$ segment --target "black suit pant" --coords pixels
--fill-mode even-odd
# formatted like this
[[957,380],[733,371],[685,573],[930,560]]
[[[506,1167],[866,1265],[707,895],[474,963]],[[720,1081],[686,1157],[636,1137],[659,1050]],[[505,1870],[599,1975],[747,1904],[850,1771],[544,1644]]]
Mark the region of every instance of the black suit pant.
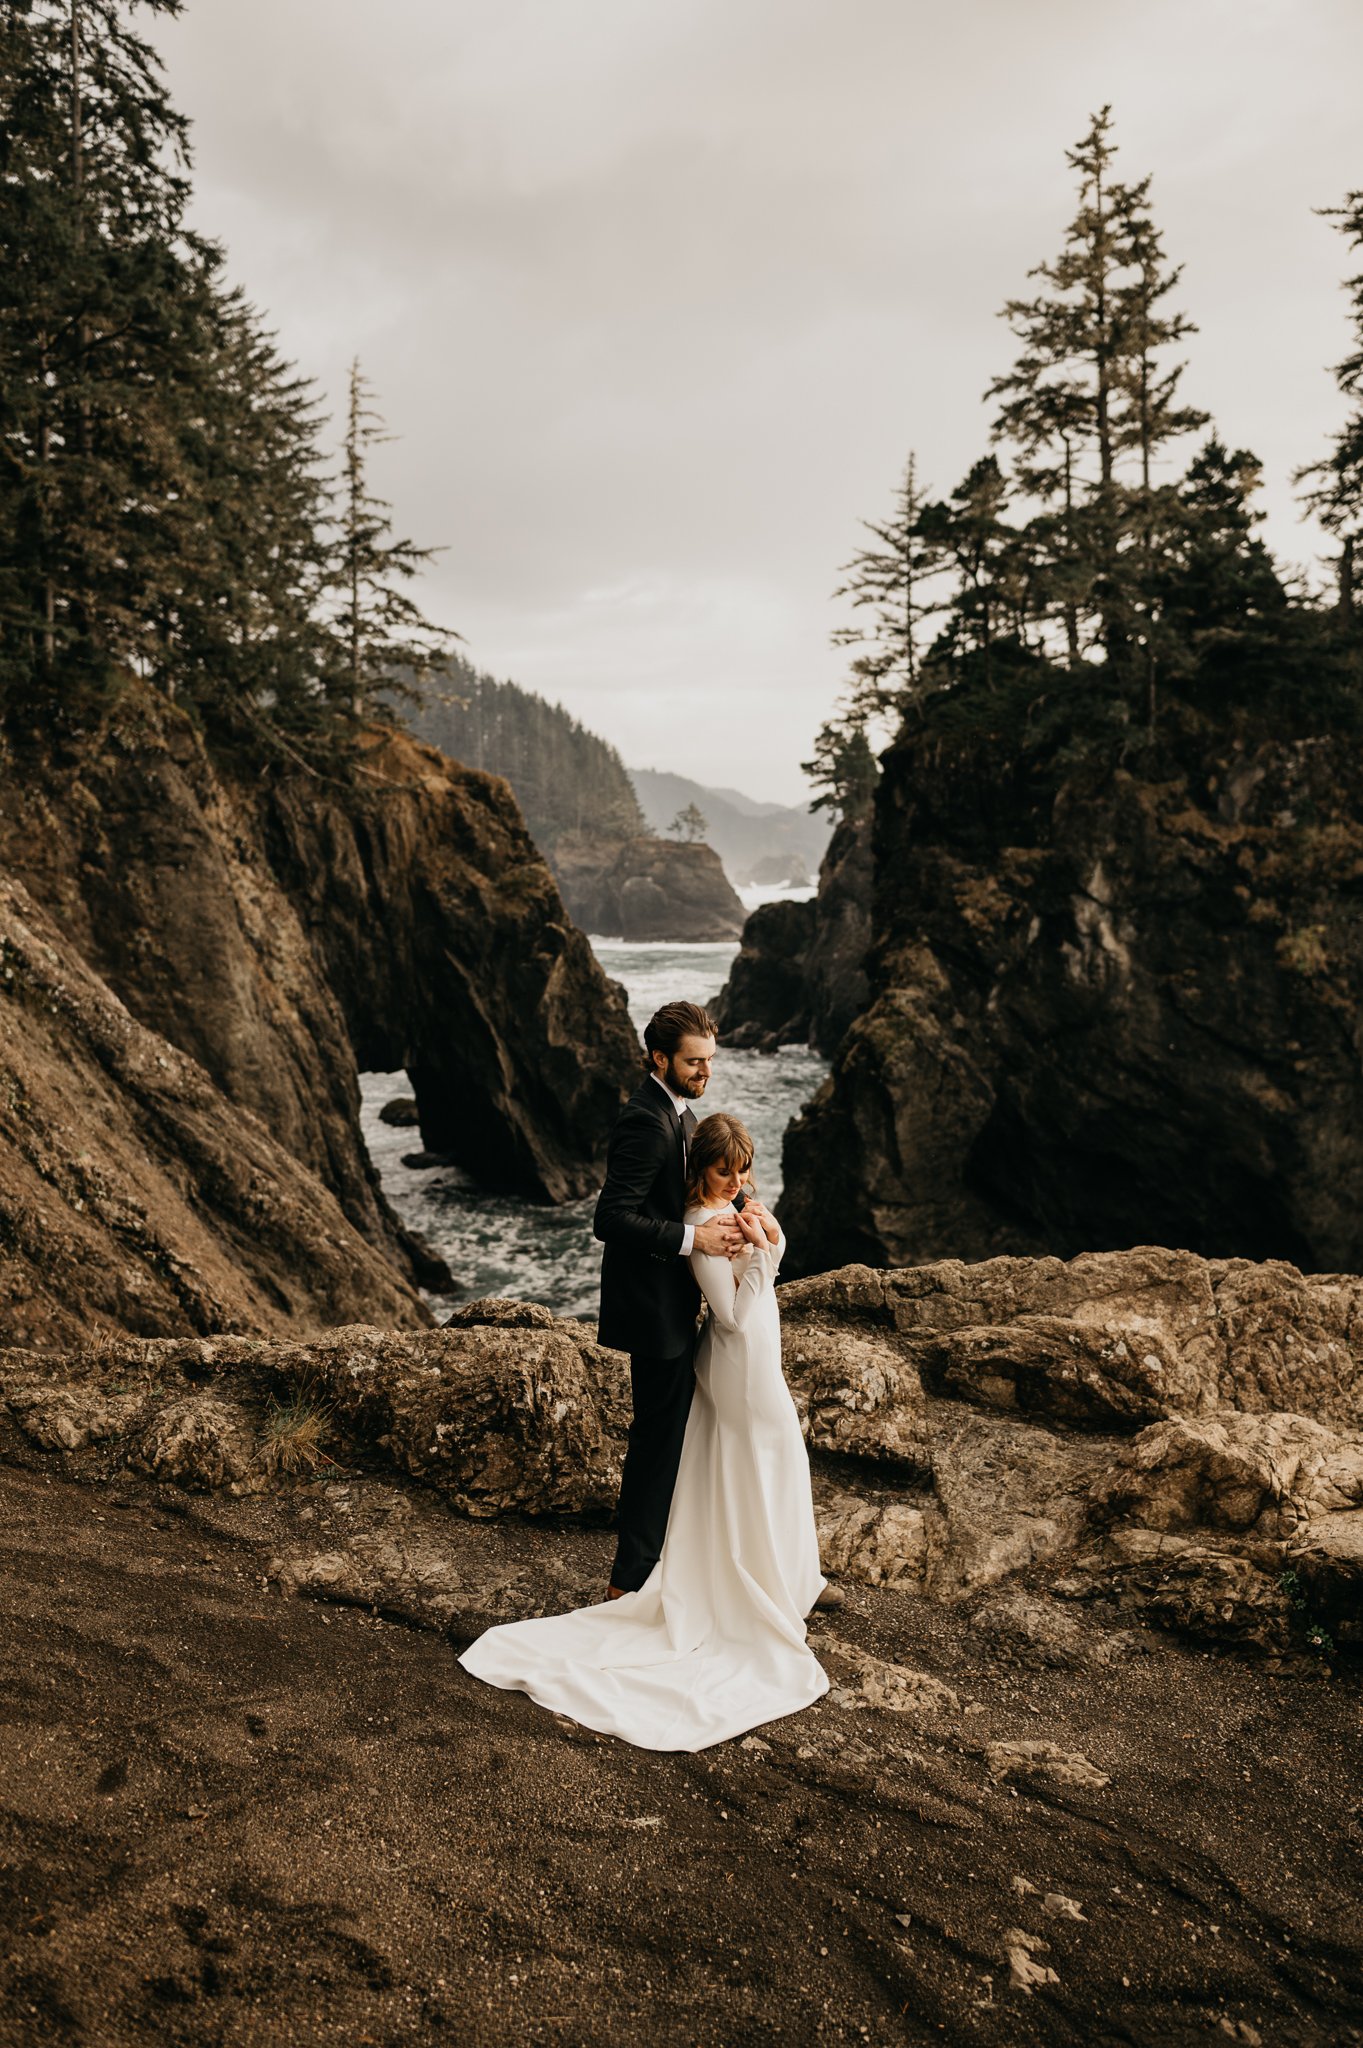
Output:
[[683,1352],[671,1358],[632,1353],[630,1363],[633,1410],[619,1496],[617,1550],[610,1583],[625,1592],[640,1589],[661,1555],[694,1387],[695,1337]]

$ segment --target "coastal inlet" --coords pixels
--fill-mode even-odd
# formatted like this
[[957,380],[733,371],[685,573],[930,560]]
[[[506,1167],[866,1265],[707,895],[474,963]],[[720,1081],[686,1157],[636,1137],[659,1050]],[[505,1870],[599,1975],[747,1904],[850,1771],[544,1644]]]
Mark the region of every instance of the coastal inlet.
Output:
[[[454,1166],[410,1166],[403,1161],[420,1156],[417,1130],[385,1124],[378,1114],[387,1102],[410,1092],[405,1073],[361,1075],[363,1134],[386,1196],[401,1219],[448,1262],[458,1292],[431,1301],[437,1310],[489,1295],[540,1301],[558,1315],[595,1318],[600,1249],[590,1230],[595,1197],[554,1208],[487,1193]],[[769,1055],[720,1048],[711,1082],[698,1111],[726,1110],[745,1121],[756,1139],[756,1181],[764,1200],[777,1207],[781,1184],[781,1143],[786,1126],[820,1086],[828,1062],[802,1045]],[[724,983],[737,947],[731,942],[679,945],[595,938],[592,945],[606,973],[626,987],[633,1021],[640,1032],[651,1013],[670,999],[710,1000]],[[773,893],[758,890],[753,903]]]

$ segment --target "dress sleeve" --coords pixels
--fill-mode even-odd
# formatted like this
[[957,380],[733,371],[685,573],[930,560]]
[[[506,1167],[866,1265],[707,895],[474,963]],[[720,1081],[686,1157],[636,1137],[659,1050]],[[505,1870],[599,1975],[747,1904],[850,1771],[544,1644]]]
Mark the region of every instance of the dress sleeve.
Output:
[[692,1253],[691,1266],[715,1320],[726,1329],[742,1329],[755,1302],[774,1277],[777,1253],[772,1250],[753,1247],[735,1286],[734,1266],[724,1257],[700,1253]]

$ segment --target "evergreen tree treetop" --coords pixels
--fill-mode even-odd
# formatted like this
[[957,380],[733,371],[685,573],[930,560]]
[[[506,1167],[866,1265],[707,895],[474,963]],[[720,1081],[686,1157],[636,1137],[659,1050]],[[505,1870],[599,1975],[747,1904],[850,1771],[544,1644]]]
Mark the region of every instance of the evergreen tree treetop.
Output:
[[[1295,481],[1310,483],[1304,499],[1327,532],[1339,540],[1338,607],[1346,622],[1355,616],[1358,554],[1363,545],[1363,272],[1344,280],[1344,288],[1350,297],[1354,348],[1333,370],[1334,379],[1350,410],[1324,458],[1297,471]],[[1351,251],[1363,251],[1363,191],[1349,192],[1342,207],[1317,210],[1336,223]]]

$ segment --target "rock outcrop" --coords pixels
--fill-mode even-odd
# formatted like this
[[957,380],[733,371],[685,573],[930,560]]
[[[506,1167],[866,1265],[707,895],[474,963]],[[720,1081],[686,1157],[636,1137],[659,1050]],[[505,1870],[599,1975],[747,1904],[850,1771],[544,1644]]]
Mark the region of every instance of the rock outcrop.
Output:
[[[1036,1580],[1064,1601],[1210,1638],[1280,1651],[1315,1629],[1342,1641],[1359,1639],[1346,1617],[1363,1542],[1363,1278],[1304,1276],[1289,1266],[1202,1260],[1190,1254],[1145,1248],[1062,1260],[1005,1258],[882,1272],[861,1266],[787,1284],[781,1291],[786,1366],[815,1459],[831,1459],[840,1481],[822,1532],[826,1566],[873,1583],[909,1586],[950,1602]],[[1046,1661],[1094,1661],[1033,1596],[1011,1612],[994,1598],[981,1626],[1025,1640]]]
[[259,1115],[280,1142],[327,1185],[369,1243],[411,1253],[379,1193],[359,1132],[357,1067],[409,1070],[427,1148],[451,1156],[489,1186],[554,1201],[587,1193],[599,1173],[607,1127],[638,1056],[622,995],[598,970],[501,780],[463,769],[399,733],[374,729],[354,779],[342,784],[299,769],[250,782],[207,753],[192,723],[163,700],[131,684],[103,725],[58,759],[50,749],[0,760],[0,866],[19,876],[82,957],[142,1023],[194,1057],[231,1101]]
[[[1360,1640],[1356,1600],[1363,1547],[1363,1280],[1306,1278],[1294,1270],[1149,1249],[1063,1261],[1006,1259],[887,1272],[858,1267],[782,1287],[786,1367],[810,1448],[824,1568],[842,1578],[951,1605],[978,1603],[978,1628],[1019,1661],[1094,1669],[1122,1653],[1123,1631],[1139,1623],[1277,1655]],[[229,1337],[113,1344],[60,1357],[15,1350],[0,1355],[0,1455],[27,1461],[58,1454],[69,1473],[149,1472],[190,1487],[261,1491],[287,1466],[279,1436],[311,1415],[330,1454],[393,1479],[418,1482],[462,1515],[604,1519],[614,1506],[628,1416],[622,1359],[596,1345],[589,1329],[531,1304],[487,1301],[459,1310],[444,1330],[414,1336],[350,1327],[294,1344]],[[347,1586],[368,1601],[385,1568],[396,1575],[382,1599],[417,1610],[440,1578],[428,1543],[383,1565],[381,1547],[289,1563],[291,1583]]]
[[823,858],[816,895],[808,901],[773,901],[751,912],[743,929],[742,942],[714,1011],[727,1045],[771,1051],[786,1043],[806,1043],[831,1056],[869,997],[865,958],[870,941],[872,872],[870,820],[844,820],[835,831]]
[[263,795],[258,816],[272,871],[294,905],[336,995],[361,1068],[408,1071],[425,1147],[450,1157],[490,1189],[557,1202],[586,1195],[600,1185],[608,1132],[623,1095],[635,1084],[639,1051],[622,990],[603,974],[581,929],[576,927],[503,779],[461,767],[400,733],[375,732],[356,788],[327,807],[298,779],[279,780]]
[[566,835],[557,842],[552,856],[554,872],[571,916],[585,932],[640,941],[661,940],[696,944],[739,937],[745,913],[716,853],[708,845],[648,837],[619,840],[594,839],[585,835]]
[[147,1472],[193,1489],[264,1490],[281,1466],[272,1418],[310,1416],[318,1423],[314,1438],[438,1491],[456,1511],[479,1519],[509,1514],[605,1516],[615,1507],[629,1413],[623,1360],[597,1346],[586,1325],[556,1320],[538,1305],[492,1301],[464,1307],[453,1326],[414,1335],[355,1326],[319,1334],[303,1342],[267,1342],[237,1335],[113,1342],[73,1349],[61,1360],[20,1349],[0,1350],[0,1409],[6,1424],[0,1455],[29,1447],[63,1454],[69,1466],[102,1477],[123,1469]]
[[776,900],[759,905],[748,916],[743,928],[741,946],[731,965],[727,981],[710,1006],[726,1047],[772,1051],[783,1045],[807,1043],[810,1037],[809,995],[805,971],[816,918],[814,899]]
[[[380,1245],[363,1238],[328,1190],[253,1113],[230,1101],[191,1057],[135,1019],[87,966],[19,883],[0,875],[0,1337],[13,1345],[62,1349],[127,1332],[231,1330],[267,1334],[364,1318],[414,1328],[430,1317]],[[117,1436],[128,1424],[128,1405],[117,1396],[97,1400],[58,1391],[23,1410],[33,1440],[68,1449],[94,1436]]]
[[1282,1257],[1321,1271],[1363,1266],[1363,1102],[1357,1022],[1363,997],[1363,941],[1356,906],[1363,851],[1359,748],[1343,738],[1247,746],[1188,733],[1169,740],[1162,764],[1140,780],[1110,753],[1075,764],[1009,730],[1002,715],[985,738],[916,729],[888,752],[876,817],[872,1002],[839,1047],[833,1076],[786,1139],[784,1213],[794,1271],[861,1261],[874,1265],[1169,1243],[1212,1256]]

